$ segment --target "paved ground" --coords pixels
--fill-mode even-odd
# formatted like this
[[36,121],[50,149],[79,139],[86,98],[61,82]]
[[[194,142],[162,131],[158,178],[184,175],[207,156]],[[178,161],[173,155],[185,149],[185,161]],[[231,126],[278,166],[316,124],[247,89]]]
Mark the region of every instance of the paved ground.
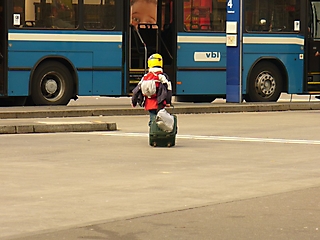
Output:
[[[318,199],[320,199],[320,183],[304,184],[302,179],[301,187],[281,192],[260,195],[256,194],[251,197],[237,198],[230,200],[201,204],[139,214],[134,214],[129,217],[118,217],[107,220],[74,225],[74,226],[50,228],[45,230],[11,236],[2,235],[0,239],[33,240],[48,240],[65,239],[69,240],[84,239],[138,240],[177,239],[212,239],[216,240],[243,239],[264,239],[277,240],[290,239],[294,240],[309,239],[320,239],[320,205]],[[114,118],[109,119],[103,116],[122,115],[137,115],[146,114],[141,108],[131,109],[128,105],[129,98],[114,99],[110,98],[80,98],[80,101],[72,102],[66,107],[46,107],[0,108],[0,133],[37,133],[87,131],[113,131],[119,129],[118,120]],[[179,114],[186,113],[255,112],[314,110],[320,109],[320,101],[312,98],[310,102],[308,96],[296,96],[293,100],[286,96],[276,103],[266,104],[257,103],[227,104],[222,99],[210,104],[200,104],[176,103],[176,108],[169,111]],[[318,168],[314,167],[311,178],[320,175]],[[265,146],[261,145],[261,151],[266,154],[270,154]],[[190,155],[194,154],[195,161],[199,154],[191,151]],[[318,120],[306,124],[312,127]],[[280,151],[278,156],[279,160],[284,153]],[[8,182],[0,178],[2,185]],[[199,148],[198,153],[203,152],[204,148]],[[213,187],[220,186],[218,180]],[[302,156],[301,150],[296,156]],[[1,192],[7,192],[3,186]],[[275,131],[268,128],[264,131]],[[313,144],[318,144],[316,138]],[[289,148],[294,152],[296,148]],[[12,188],[18,187],[12,184]],[[0,222],[6,222],[3,218]],[[317,158],[318,154],[312,155]],[[122,127],[120,121],[120,132]],[[21,226],[27,224],[22,222]],[[1,147],[3,153],[4,146]],[[262,189],[264,184],[260,184]],[[4,230],[5,225],[1,225]]]
[[80,239],[95,240],[99,239],[122,240],[161,240],[165,239],[176,240],[193,240],[197,239],[206,240],[245,240],[249,239],[258,240],[303,240],[320,239],[320,229],[319,218],[320,206],[319,202],[320,196],[320,187],[316,187],[262,197],[216,204],[210,204],[206,206],[191,207],[190,209],[185,209],[166,212],[152,213],[145,215],[116,220],[105,223],[98,223],[87,226],[75,227],[74,228],[48,232],[30,236],[24,236],[20,238],[12,238],[16,240],[55,240],[59,239],[76,240]]
[[[320,111],[282,111],[257,113],[198,114],[178,115],[179,123],[179,133],[177,137],[177,146],[165,150],[148,146],[147,131],[148,116],[107,116],[102,119],[117,123],[118,131],[104,132],[41,134],[0,134],[0,146],[2,157],[0,161],[0,239],[39,240],[65,239],[69,240],[84,239],[92,240],[103,239],[127,240],[172,239],[265,239],[269,240],[296,239],[320,239],[320,205],[319,201],[320,185],[319,150],[320,140],[319,136],[320,128],[318,122]],[[135,153],[143,153],[145,157],[134,158]]]

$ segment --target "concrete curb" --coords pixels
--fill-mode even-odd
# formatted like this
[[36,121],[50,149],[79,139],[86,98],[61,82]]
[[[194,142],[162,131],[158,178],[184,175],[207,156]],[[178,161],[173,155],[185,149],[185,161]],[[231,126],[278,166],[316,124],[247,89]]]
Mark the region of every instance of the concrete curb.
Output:
[[[101,107],[74,108],[68,107],[60,108],[62,107],[54,107],[24,108],[16,110],[6,109],[2,111],[0,109],[0,119],[30,118],[43,118],[66,117],[107,116],[124,115],[146,115],[147,113],[142,107],[130,108],[116,108]],[[292,102],[290,103],[252,103],[230,104],[226,103],[222,104],[190,105],[187,106],[181,105],[168,109],[169,112],[176,114],[214,113],[239,112],[257,112],[280,111],[289,111],[312,110],[320,110],[320,102]]]
[[73,123],[71,124],[65,123],[63,124],[33,124],[15,125],[1,126],[0,124],[0,134],[16,134],[39,133],[47,133],[68,132],[80,132],[103,131],[116,131],[117,127],[116,123]]

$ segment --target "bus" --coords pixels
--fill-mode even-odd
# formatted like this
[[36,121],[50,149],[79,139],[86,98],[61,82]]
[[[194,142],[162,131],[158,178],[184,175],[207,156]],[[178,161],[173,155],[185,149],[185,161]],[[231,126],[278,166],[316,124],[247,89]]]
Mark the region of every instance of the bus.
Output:
[[[67,105],[71,99],[75,99],[79,96],[130,96],[133,89],[146,71],[147,57],[153,53],[160,53],[163,57],[164,69],[173,84],[173,94],[178,101],[210,102],[217,98],[226,98],[227,53],[226,40],[226,12],[227,0],[0,0],[0,105]],[[320,0],[243,0],[242,38],[241,91],[243,99],[248,102],[276,102],[282,92],[290,94],[320,94],[320,57],[315,56],[320,47]],[[136,18],[132,9],[137,1],[155,4],[155,14],[153,21]],[[154,11],[148,10],[149,15]],[[57,12],[60,20],[56,17]]]

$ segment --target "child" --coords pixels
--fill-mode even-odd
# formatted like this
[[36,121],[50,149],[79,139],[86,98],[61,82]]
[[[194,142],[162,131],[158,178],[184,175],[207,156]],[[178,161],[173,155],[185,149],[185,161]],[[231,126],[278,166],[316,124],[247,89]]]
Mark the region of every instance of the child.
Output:
[[136,27],[140,23],[147,23],[156,24],[157,20],[157,0],[131,0],[131,24]]
[[[159,110],[165,107],[170,107],[171,103],[172,93],[172,88],[171,83],[163,72],[163,65],[162,56],[157,53],[151,55],[148,59],[148,73],[143,76],[141,80],[138,84],[133,91],[132,102],[132,106],[135,107],[138,102],[140,106],[144,106],[145,110],[149,111],[150,116],[149,127],[152,120],[157,114]],[[153,90],[152,84],[154,84],[154,88]]]

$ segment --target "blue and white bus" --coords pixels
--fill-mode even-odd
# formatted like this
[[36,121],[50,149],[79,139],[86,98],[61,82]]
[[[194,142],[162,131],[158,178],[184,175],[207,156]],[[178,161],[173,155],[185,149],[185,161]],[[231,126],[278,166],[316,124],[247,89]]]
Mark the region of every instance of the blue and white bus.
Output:
[[[10,104],[19,105],[66,105],[71,99],[75,99],[79,96],[130,96],[132,89],[145,71],[147,57],[154,52],[160,53],[164,59],[164,70],[169,76],[173,84],[173,94],[182,101],[212,101],[218,97],[226,98],[226,0],[150,0],[157,3],[155,22],[143,22],[131,17],[132,0],[0,0],[0,105]],[[320,58],[314,55],[320,47],[320,1],[282,0],[243,0],[242,95],[246,101],[277,101],[282,92],[293,94],[320,94]],[[58,11],[60,20],[55,15]],[[132,24],[133,20],[139,24]]]

